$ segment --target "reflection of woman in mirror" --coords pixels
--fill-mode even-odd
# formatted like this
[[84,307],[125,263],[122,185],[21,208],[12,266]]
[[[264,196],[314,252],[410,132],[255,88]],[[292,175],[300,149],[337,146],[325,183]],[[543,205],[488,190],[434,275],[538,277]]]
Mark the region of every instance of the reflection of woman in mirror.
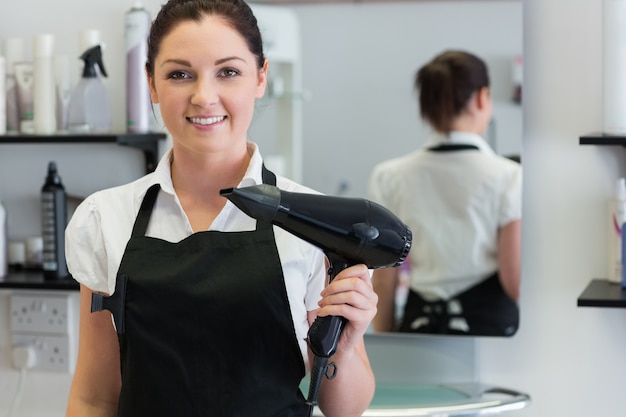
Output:
[[519,315],[517,306],[520,276],[521,194],[522,170],[518,163],[495,154],[481,136],[487,129],[492,113],[488,69],[482,59],[463,51],[445,51],[417,71],[415,82],[422,118],[432,126],[435,134],[424,147],[409,154],[380,163],[374,168],[370,181],[370,198],[394,211],[413,231],[413,242],[408,265],[408,295],[398,324],[396,317],[396,302],[402,269],[391,268],[374,271],[373,282],[379,297],[378,313],[374,320],[374,331],[399,331],[404,332],[510,336],[517,331]]

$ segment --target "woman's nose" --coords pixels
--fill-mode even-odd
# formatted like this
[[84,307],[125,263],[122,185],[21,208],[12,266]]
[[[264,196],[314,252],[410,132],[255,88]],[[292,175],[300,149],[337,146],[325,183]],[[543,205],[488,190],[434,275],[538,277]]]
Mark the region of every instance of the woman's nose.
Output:
[[192,92],[191,103],[198,106],[203,107],[209,106],[216,103],[218,100],[217,88],[217,84],[212,80],[208,78],[199,77],[194,85],[194,88]]

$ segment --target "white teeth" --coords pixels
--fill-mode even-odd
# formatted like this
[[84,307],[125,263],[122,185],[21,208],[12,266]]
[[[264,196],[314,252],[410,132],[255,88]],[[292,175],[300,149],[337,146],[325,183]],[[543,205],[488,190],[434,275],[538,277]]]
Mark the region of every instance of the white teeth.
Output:
[[210,125],[221,121],[225,119],[224,115],[219,117],[201,118],[197,118],[193,117],[189,119],[194,123],[204,125]]

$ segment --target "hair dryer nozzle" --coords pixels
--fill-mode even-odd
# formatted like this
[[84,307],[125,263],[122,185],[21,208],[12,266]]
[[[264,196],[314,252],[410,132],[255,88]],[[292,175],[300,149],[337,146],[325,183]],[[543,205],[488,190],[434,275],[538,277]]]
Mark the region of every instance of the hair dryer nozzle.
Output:
[[258,220],[268,221],[322,249],[328,257],[341,258],[351,265],[362,263],[371,268],[398,266],[405,260],[411,247],[412,237],[411,230],[386,208],[366,199],[339,197],[317,194],[299,193],[283,191],[274,186],[264,185],[221,190],[220,194],[228,199],[249,216]]
[[220,195],[224,196],[234,204],[241,210],[249,216],[258,220],[273,221],[280,203],[280,190],[272,186],[264,184],[252,187],[236,188],[224,189],[220,191]]

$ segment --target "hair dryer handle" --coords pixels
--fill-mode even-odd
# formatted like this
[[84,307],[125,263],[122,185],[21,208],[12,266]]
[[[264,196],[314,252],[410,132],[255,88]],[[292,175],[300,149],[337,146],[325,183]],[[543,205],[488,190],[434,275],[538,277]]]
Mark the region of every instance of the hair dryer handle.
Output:
[[343,329],[346,319],[340,316],[326,316],[324,317],[317,317],[308,332],[308,339],[309,345],[313,353],[317,356],[328,358],[335,353],[339,337]]
[[[317,356],[329,358],[335,352],[339,338],[344,326],[346,319],[339,316],[333,316],[319,317],[318,315],[308,332],[308,343],[313,353]],[[328,270],[329,278],[329,283],[343,270],[349,266],[347,262],[340,256],[334,252],[330,251],[325,253],[329,261],[330,265]]]

